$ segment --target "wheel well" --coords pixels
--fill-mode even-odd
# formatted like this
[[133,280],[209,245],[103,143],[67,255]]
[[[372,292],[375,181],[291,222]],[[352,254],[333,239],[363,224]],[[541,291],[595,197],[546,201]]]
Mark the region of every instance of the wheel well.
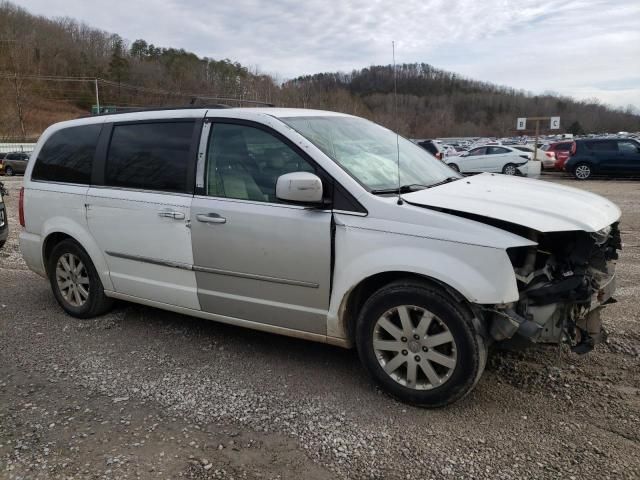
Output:
[[64,240],[74,238],[64,233],[59,232],[55,232],[48,235],[44,241],[43,250],[43,261],[46,272],[48,265],[50,256],[55,246]]
[[388,272],[378,273],[363,280],[355,287],[350,292],[346,303],[342,321],[346,328],[347,337],[351,340],[355,340],[355,328],[359,312],[366,301],[378,290],[384,286],[396,281],[402,280],[425,283],[438,288],[442,290],[451,296],[467,309],[472,310],[466,298],[449,286],[433,278],[418,274],[409,272],[397,271]]

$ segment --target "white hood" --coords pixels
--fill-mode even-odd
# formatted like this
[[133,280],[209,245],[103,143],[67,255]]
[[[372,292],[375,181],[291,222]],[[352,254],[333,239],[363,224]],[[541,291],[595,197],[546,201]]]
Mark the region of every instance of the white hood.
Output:
[[541,232],[550,232],[582,230],[589,232],[596,232],[620,219],[621,211],[615,204],[600,196],[583,190],[542,181],[503,175],[485,173],[438,186],[403,195],[407,202],[418,205],[442,208],[496,219],[528,227]]

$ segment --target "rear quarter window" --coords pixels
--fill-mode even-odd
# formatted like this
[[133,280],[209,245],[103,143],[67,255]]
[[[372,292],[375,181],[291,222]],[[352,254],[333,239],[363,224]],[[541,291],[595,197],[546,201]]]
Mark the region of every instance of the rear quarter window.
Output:
[[596,151],[617,151],[618,149],[616,141],[612,140],[602,140],[598,141],[591,141],[585,142],[585,146],[587,150],[598,152]]
[[95,151],[102,125],[94,124],[67,128],[57,131],[51,135],[39,153],[34,166],[31,178],[36,181],[48,181],[79,184],[90,184]]

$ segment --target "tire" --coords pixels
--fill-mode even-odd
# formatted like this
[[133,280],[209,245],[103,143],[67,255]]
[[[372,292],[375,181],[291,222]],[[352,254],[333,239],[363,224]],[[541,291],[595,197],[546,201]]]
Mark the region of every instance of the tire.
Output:
[[3,248],[6,242],[7,241],[0,241],[0,250]]
[[515,165],[511,163],[508,163],[503,167],[502,172],[503,174],[508,175],[517,175],[518,171]]
[[[86,319],[101,315],[109,311],[113,303],[112,299],[105,296],[103,286],[95,268],[90,258],[83,248],[75,240],[67,239],[57,244],[52,250],[47,267],[47,271],[52,290],[58,303],[69,315],[78,318]],[[70,282],[74,285],[67,288],[62,287]]]
[[11,166],[7,166],[5,169],[5,175],[9,176],[13,176],[14,175],[14,171],[12,167]]
[[576,179],[581,180],[585,180],[590,179],[593,173],[591,165],[584,163],[578,163],[573,170],[573,174]]
[[448,164],[450,168],[451,168],[457,172],[460,172],[460,170],[457,164],[450,163],[452,164]]
[[[356,343],[361,361],[374,380],[383,390],[402,401],[413,405],[432,408],[445,406],[461,399],[471,391],[481,376],[486,363],[487,349],[484,340],[474,329],[470,313],[442,289],[427,284],[408,280],[394,282],[380,289],[366,301],[359,315],[356,327]],[[403,321],[402,316],[411,323],[412,331],[402,327]],[[426,334],[422,333],[424,319],[428,319]],[[410,374],[415,369],[415,375]]]

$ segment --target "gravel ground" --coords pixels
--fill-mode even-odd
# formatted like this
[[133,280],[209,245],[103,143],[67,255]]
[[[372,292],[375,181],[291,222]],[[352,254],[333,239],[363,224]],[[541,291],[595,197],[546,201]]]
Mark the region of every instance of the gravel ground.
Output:
[[610,334],[609,343],[582,357],[571,354],[566,347],[540,348],[518,353],[492,352],[486,372],[474,392],[462,401],[445,409],[427,410],[408,407],[380,392],[369,382],[353,351],[218,324],[132,304],[119,304],[111,314],[86,322],[65,316],[55,302],[46,281],[25,269],[17,247],[17,201],[20,179],[4,179],[11,195],[7,200],[12,229],[9,242],[0,253],[0,478],[400,478],[405,479],[640,478],[640,307],[635,301],[640,295],[640,181],[596,181],[580,183],[557,176],[545,176],[552,181],[574,185],[605,195],[622,207],[624,249],[618,267],[619,276],[618,303],[607,308],[602,316]]

